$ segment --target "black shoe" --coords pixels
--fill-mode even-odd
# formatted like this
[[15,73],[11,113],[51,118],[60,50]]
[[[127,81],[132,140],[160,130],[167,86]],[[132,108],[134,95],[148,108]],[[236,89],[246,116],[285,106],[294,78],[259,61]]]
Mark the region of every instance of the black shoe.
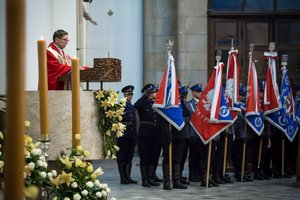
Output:
[[212,186],[214,187],[218,187],[220,185],[217,183],[212,179],[209,180],[209,181]]
[[[201,181],[200,187],[201,186],[202,187],[206,187],[206,181]],[[210,182],[209,180],[208,187],[209,188],[213,187],[213,186]]]
[[154,179],[150,178],[148,181],[151,186],[160,186],[160,183],[156,182]]
[[138,182],[134,180],[130,177],[127,178],[128,183],[133,184],[137,184]]
[[181,184],[190,185],[190,183],[187,179],[181,178],[180,181]]
[[128,180],[124,177],[121,177],[120,183],[123,184],[129,184]]
[[223,180],[217,177],[216,176],[213,180],[215,183],[220,184],[224,184],[227,183]]
[[265,180],[264,175],[262,175],[261,171],[258,167],[255,171],[254,175],[254,179],[259,180],[264,180],[264,178]]
[[199,179],[194,176],[189,176],[189,181],[192,182],[200,182],[200,179]]
[[166,190],[172,190],[172,188],[170,184],[170,181],[163,181],[163,189]]
[[176,189],[187,189],[187,186],[182,184],[181,184],[179,180],[174,180],[173,183],[173,188]]
[[144,180],[143,182],[142,180],[142,186],[145,187],[151,187],[150,182],[149,184],[148,180]]
[[163,180],[158,177],[156,176],[158,175],[154,175],[154,178],[155,182],[163,182]]
[[233,182],[229,176],[225,176],[221,178],[225,183],[233,183]]

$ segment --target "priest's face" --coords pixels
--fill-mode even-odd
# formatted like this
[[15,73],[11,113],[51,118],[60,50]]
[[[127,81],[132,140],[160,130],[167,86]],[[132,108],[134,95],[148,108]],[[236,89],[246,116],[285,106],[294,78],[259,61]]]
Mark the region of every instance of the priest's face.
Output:
[[64,49],[68,43],[69,41],[68,35],[64,35],[60,38],[55,38],[55,41],[54,42],[60,49]]

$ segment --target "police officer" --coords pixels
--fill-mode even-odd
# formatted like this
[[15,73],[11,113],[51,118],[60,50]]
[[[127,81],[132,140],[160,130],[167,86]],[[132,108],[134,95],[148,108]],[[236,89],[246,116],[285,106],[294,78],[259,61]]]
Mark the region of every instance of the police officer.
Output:
[[[242,180],[241,173],[242,169],[243,149],[244,142],[245,144],[247,140],[247,137],[245,129],[245,119],[244,119],[246,104],[246,99],[247,89],[242,85],[240,85],[239,91],[240,97],[240,101],[242,105],[242,109],[241,113],[238,114],[237,119],[233,125],[233,130],[235,137],[234,141],[232,143],[231,156],[235,170],[235,177],[237,181],[241,181]],[[244,173],[243,181],[252,181],[252,179],[245,169],[245,175]],[[245,167],[248,162],[249,155],[246,155],[245,162]],[[250,131],[250,127],[249,129],[248,127],[247,132]],[[247,152],[251,152],[247,149],[246,153],[247,154]]]
[[143,95],[134,105],[139,115],[140,121],[140,125],[138,133],[138,149],[140,160],[140,167],[142,179],[142,186],[146,187],[155,186],[161,185],[154,180],[156,165],[157,167],[157,155],[160,150],[161,146],[160,142],[161,131],[159,122],[159,115],[153,110],[152,106],[154,102],[157,90],[157,88],[154,84],[150,83],[143,87],[142,91]]
[[132,161],[137,138],[136,122],[136,118],[135,109],[131,102],[133,95],[134,86],[130,85],[126,86],[121,90],[127,100],[126,104],[122,121],[122,123],[126,125],[126,129],[123,136],[117,139],[117,144],[120,148],[118,152],[117,153],[117,160],[118,166],[121,182],[121,184],[125,184],[132,183],[136,184],[137,182],[130,177],[132,165]]
[[[205,146],[193,128],[190,125],[189,130],[190,128],[189,145],[189,181],[194,182],[200,182],[201,179],[200,174],[200,166],[201,148],[205,148]],[[201,95],[203,91],[201,84],[197,84],[193,85],[190,89],[192,93],[193,98],[185,103],[186,107],[188,110],[190,114],[190,118],[191,118],[196,108]]]
[[187,184],[187,182],[181,179],[182,175],[181,165],[183,158],[187,140],[186,140],[189,136],[189,118],[190,114],[188,109],[186,108],[185,103],[187,97],[188,91],[188,86],[184,86],[179,88],[180,96],[181,108],[185,123],[185,125],[179,132],[176,128],[172,127],[172,147],[173,153],[172,151],[173,169],[173,188],[176,189],[187,189],[187,186],[182,184],[182,182],[186,184]]

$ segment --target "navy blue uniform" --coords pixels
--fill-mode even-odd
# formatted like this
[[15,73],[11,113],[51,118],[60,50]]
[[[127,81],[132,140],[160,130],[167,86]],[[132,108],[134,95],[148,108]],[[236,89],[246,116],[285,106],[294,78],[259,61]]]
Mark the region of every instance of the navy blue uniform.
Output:
[[155,170],[158,163],[157,158],[159,154],[161,147],[161,132],[165,132],[168,133],[168,126],[164,122],[165,120],[153,110],[152,106],[154,102],[153,100],[149,99],[147,95],[143,95],[134,105],[134,106],[138,112],[140,120],[140,125],[138,133],[138,150],[140,158],[140,165],[142,177],[143,186],[149,187],[146,185],[156,185],[154,179],[155,174]]
[[122,123],[126,125],[126,129],[123,136],[117,139],[117,143],[120,149],[117,153],[117,161],[120,162],[131,163],[133,158],[137,137],[136,122],[136,115],[134,106],[132,105],[130,101],[126,101],[126,106],[124,112]]

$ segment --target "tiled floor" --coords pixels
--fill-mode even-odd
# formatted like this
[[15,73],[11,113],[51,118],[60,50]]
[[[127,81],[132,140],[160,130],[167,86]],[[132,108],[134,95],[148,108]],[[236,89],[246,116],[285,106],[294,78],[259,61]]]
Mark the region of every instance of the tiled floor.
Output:
[[[232,184],[227,184],[212,188],[202,188],[199,183],[192,183],[187,190],[182,190],[174,189],[171,191],[162,190],[162,185],[158,187],[145,188],[141,186],[140,173],[138,165],[138,160],[136,157],[133,164],[132,178],[139,181],[139,184],[122,185],[119,183],[119,179],[116,161],[106,160],[94,163],[95,167],[100,165],[104,170],[104,175],[100,178],[101,182],[108,183],[112,191],[109,197],[114,197],[119,200],[160,200],[188,200],[205,199],[234,200],[238,199],[243,200],[258,200],[269,199],[300,200],[300,188],[293,187],[293,182],[295,181],[295,177],[291,178],[265,180],[261,181],[256,180],[252,182],[248,182],[244,183],[236,182]],[[161,166],[159,166],[157,170],[158,177],[162,177]],[[187,175],[187,171],[184,171],[184,175]]]

